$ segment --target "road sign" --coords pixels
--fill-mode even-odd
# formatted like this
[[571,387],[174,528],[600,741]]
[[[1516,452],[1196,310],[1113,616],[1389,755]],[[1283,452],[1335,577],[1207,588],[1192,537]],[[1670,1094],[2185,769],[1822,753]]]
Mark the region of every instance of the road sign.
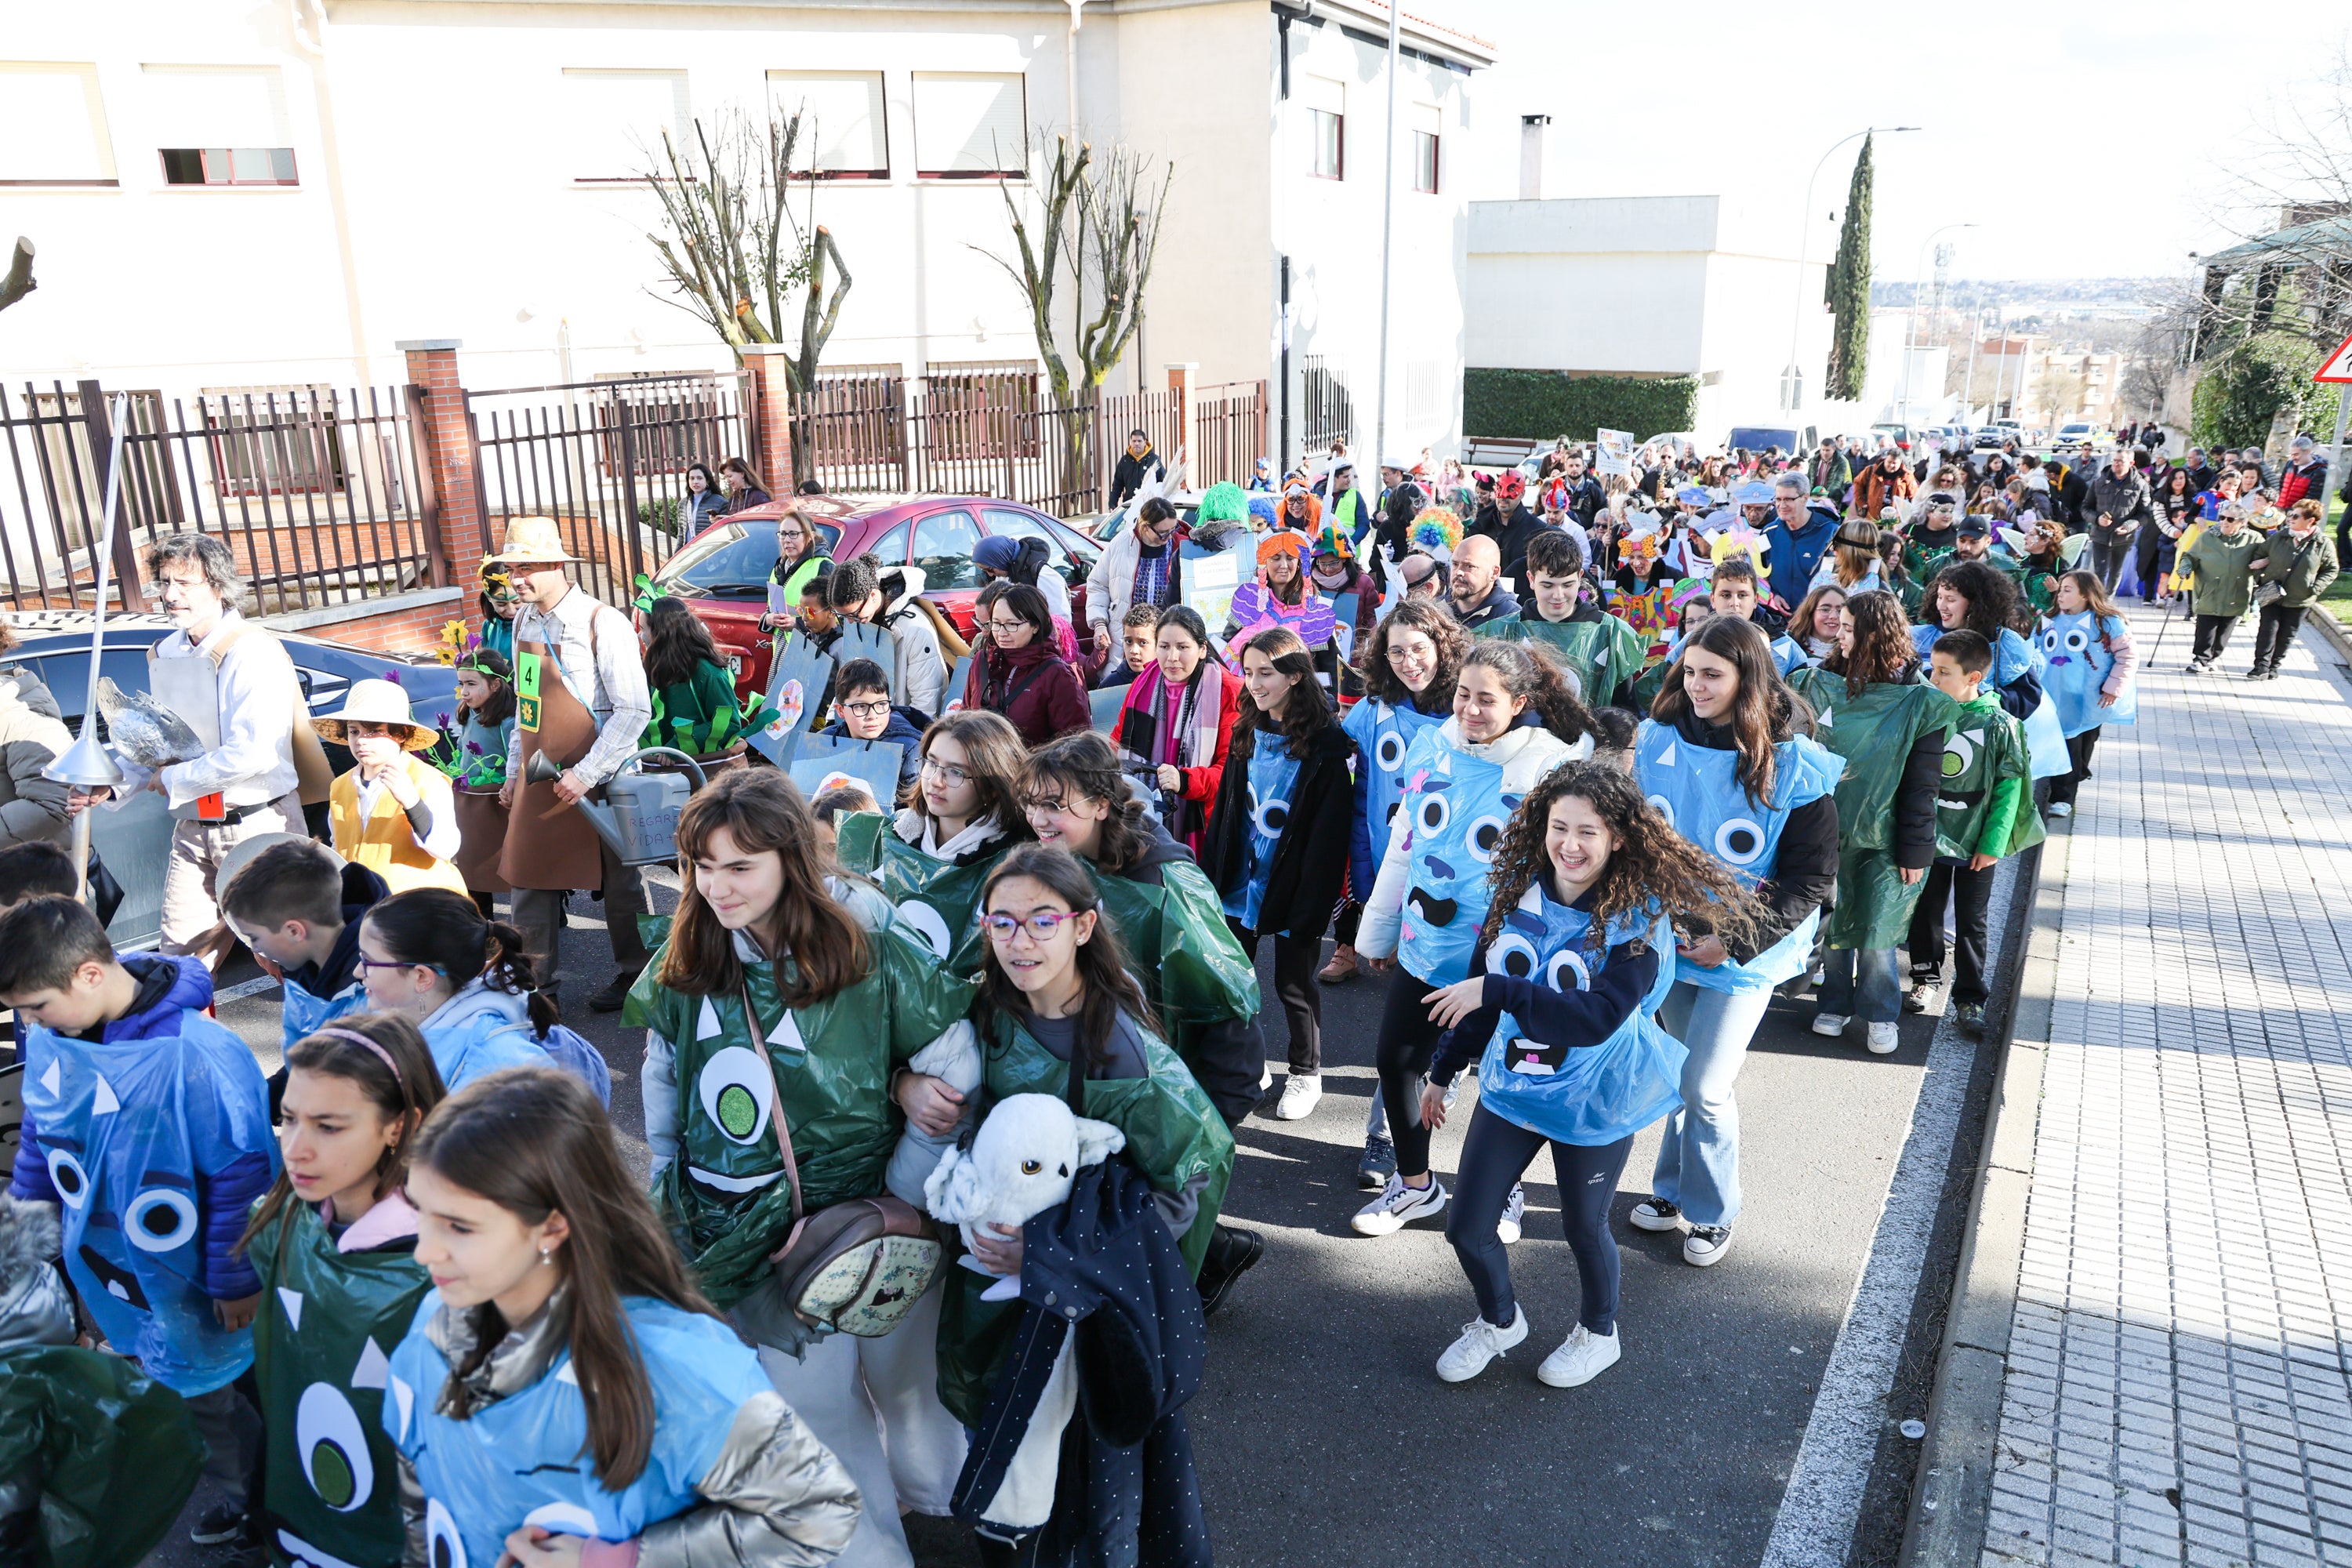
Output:
[[2352,384],[2352,337],[2347,337],[2315,374],[2313,379],[2319,383]]

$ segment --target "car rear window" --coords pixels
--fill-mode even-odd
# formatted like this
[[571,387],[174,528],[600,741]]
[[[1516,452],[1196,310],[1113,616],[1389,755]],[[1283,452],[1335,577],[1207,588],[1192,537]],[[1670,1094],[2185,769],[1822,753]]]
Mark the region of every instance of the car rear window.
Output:
[[[778,554],[773,523],[761,520],[746,523],[722,522],[677,552],[656,575],[656,581],[666,588],[714,599],[763,597],[769,578],[776,564]],[[825,552],[831,555],[842,534],[838,526],[820,522],[816,528]]]

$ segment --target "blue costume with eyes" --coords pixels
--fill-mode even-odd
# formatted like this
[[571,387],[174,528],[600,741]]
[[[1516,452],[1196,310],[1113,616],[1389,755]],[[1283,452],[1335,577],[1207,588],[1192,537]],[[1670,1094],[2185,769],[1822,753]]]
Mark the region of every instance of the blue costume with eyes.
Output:
[[[1644,720],[1636,733],[1635,778],[1647,799],[1682,836],[1714,856],[1751,889],[1772,876],[1780,835],[1793,811],[1833,792],[1844,770],[1844,760],[1804,735],[1778,743],[1770,798],[1752,803],[1736,775],[1739,752],[1692,745],[1669,726]],[[1673,978],[1709,989],[1735,993],[1769,988],[1802,972],[1809,961],[1821,914],[1817,910],[1773,947],[1742,963],[1732,960],[1709,969],[1679,956],[1672,967]]]
[[[1676,978],[1675,964],[1660,963],[1655,981],[1634,1012],[1605,1040],[1589,1047],[1541,1044],[1521,1037],[1517,1018],[1506,1012],[1485,1048],[1479,1066],[1481,1105],[1522,1128],[1562,1143],[1605,1146],[1646,1127],[1682,1106],[1679,1083],[1688,1051],[1656,1023],[1654,1014]],[[1533,981],[1559,991],[1590,990],[1596,973],[1606,967],[1609,949],[1643,935],[1661,955],[1672,952],[1674,937],[1670,920],[1633,918],[1611,925],[1598,944],[1587,945],[1591,916],[1546,897],[1538,883],[1508,913],[1485,956],[1486,971]]]
[[2043,679],[2045,689],[2054,703],[2063,732],[2068,739],[2107,723],[2129,725],[2136,723],[2137,681],[2126,681],[2112,708],[2098,705],[2101,689],[2116,662],[2107,644],[2115,637],[2128,637],[2128,631],[2118,616],[2102,619],[2087,610],[2072,614],[2053,614],[2038,639],[2047,668]]
[[1395,706],[1369,696],[1346,713],[1341,727],[1358,747],[1354,778],[1355,807],[1350,837],[1350,895],[1360,901],[1370,896],[1402,794],[1404,761],[1416,737],[1443,724],[1448,714],[1425,714],[1410,705]]
[[[2032,763],[2031,777],[2037,779],[2069,773],[2073,766],[2057,703],[2049,689],[2050,667],[2039,645],[2003,626],[1994,648],[1993,667],[1981,684],[1988,691],[2006,687],[2022,674],[2032,673],[2043,687],[2041,702],[2021,719]],[[1924,668],[1930,662],[1933,647],[1944,628],[1929,623],[1911,628],[1915,649]]]
[[282,1050],[288,1049],[303,1038],[344,1016],[366,1010],[368,1005],[362,983],[355,979],[331,997],[320,997],[304,988],[289,974],[281,979],[282,1005],[281,1017]]
[[645,1468],[628,1487],[615,1493],[599,1483],[586,1450],[586,1411],[568,1351],[559,1352],[539,1382],[457,1420],[436,1409],[451,1366],[426,1330],[442,1308],[437,1291],[426,1294],[407,1335],[392,1356],[382,1420],[395,1447],[412,1463],[425,1500],[425,1560],[439,1568],[491,1568],[500,1561],[506,1536],[527,1523],[557,1533],[620,1543],[698,1504],[696,1486],[716,1462],[739,1409],[754,1396],[773,1392],[754,1352],[723,1321],[645,1297],[622,1299],[636,1352],[643,1361],[655,1402],[654,1443]]
[[1247,877],[1223,900],[1223,911],[1254,932],[1261,911],[1271,864],[1288,820],[1290,798],[1300,770],[1300,759],[1292,756],[1283,737],[1273,734],[1259,735],[1247,765],[1252,830],[1248,848]]
[[1502,794],[1503,764],[1472,757],[1446,743],[1440,730],[1433,727],[1414,739],[1402,766],[1403,784],[1399,812],[1409,873],[1396,956],[1409,973],[1436,987],[1466,978],[1469,960],[1489,905],[1491,861],[1521,796]]
[[248,1266],[227,1256],[251,1202],[274,1178],[279,1162],[263,1077],[250,1051],[237,1037],[202,1013],[213,996],[210,976],[197,960],[133,956],[126,965],[142,982],[171,965],[170,989],[148,1005],[104,1026],[96,1044],[31,1024],[25,1037],[24,1113],[13,1191],[62,1205],[65,1266],[85,1306],[113,1348],[137,1360],[147,1375],[189,1397],[232,1382],[253,1360],[251,1332],[221,1329],[213,1303],[255,1293],[260,1283]]

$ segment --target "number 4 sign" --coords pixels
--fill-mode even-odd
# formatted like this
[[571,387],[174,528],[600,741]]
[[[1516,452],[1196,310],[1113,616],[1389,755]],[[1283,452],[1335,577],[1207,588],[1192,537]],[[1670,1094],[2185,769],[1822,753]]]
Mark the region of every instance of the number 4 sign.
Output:
[[2315,382],[2331,384],[2352,384],[2352,337],[2347,337],[2314,375]]

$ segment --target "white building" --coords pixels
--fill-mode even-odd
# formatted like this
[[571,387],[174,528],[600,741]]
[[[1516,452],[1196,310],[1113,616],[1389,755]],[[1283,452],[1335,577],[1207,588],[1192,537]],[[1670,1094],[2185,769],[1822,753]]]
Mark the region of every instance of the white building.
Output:
[[[1831,336],[1831,318],[1822,306],[1824,274],[1837,240],[1834,226],[1823,220],[1809,238],[1801,268],[1796,256],[1799,219],[1787,202],[1751,206],[1721,195],[1534,199],[1469,204],[1469,365],[1642,377],[1696,377],[1700,384],[1695,430],[1704,443],[1717,443],[1734,425],[1844,426],[1820,401],[1820,379]],[[1781,375],[1793,355],[1805,382],[1801,413],[1782,413]]]
[[[1360,440],[1371,436],[1379,318],[1388,11],[1375,0],[1318,0],[1303,19],[1263,0],[1087,0],[1073,37],[1074,0],[980,0],[925,7],[883,0],[699,7],[636,0],[541,5],[458,0],[296,0],[263,6],[214,0],[123,0],[104,5],[12,5],[0,47],[0,233],[36,240],[39,287],[0,327],[0,377],[197,392],[400,381],[400,340],[457,338],[468,386],[512,387],[636,371],[729,369],[729,351],[661,295],[646,149],[730,109],[805,108],[814,120],[814,216],[836,236],[856,282],[825,356],[830,364],[930,371],[1036,363],[1025,299],[985,252],[1011,253],[1005,199],[1034,205],[1024,150],[1034,133],[1067,128],[1171,160],[1174,181],[1140,336],[1110,390],[1163,385],[1162,364],[1189,363],[1199,384],[1269,380],[1275,429],[1288,408],[1291,451],[1307,436],[1308,371],[1322,404],[1344,382]],[[1467,205],[1450,160],[1464,146],[1473,74],[1493,53],[1474,38],[1407,17],[1398,100],[1391,444],[1446,447],[1458,434]]]

